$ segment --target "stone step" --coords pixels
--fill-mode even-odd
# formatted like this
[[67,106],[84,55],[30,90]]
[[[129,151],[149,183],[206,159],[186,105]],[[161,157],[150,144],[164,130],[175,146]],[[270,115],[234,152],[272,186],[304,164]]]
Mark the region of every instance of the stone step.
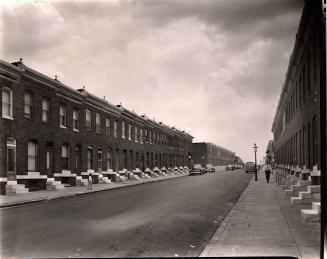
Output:
[[318,212],[319,213],[321,213],[321,202],[313,202],[312,205],[312,209]]
[[292,185],[291,188],[291,190],[295,191],[293,192],[306,191],[307,189],[307,187],[306,186],[296,185]]
[[[6,192],[6,195],[14,195],[18,194],[27,193],[29,192],[29,189],[27,188],[22,184],[17,184],[17,181],[12,181],[11,180],[9,185],[8,186],[8,181],[5,188]],[[14,183],[16,182],[16,184]]]
[[307,191],[313,193],[320,193],[321,189],[321,186],[319,185],[310,185],[312,186],[307,186]]
[[303,199],[307,199],[312,198],[312,193],[310,192],[304,191],[300,191],[299,193],[299,197]]
[[304,221],[309,221],[311,222],[316,221],[320,221],[320,212],[316,211],[318,210],[308,209],[301,209],[301,215]]
[[293,190],[290,190],[288,189],[284,191],[286,196],[293,196],[294,193]]
[[300,180],[298,183],[299,186],[307,186],[311,185],[312,182],[309,180]]
[[293,205],[298,204],[302,204],[303,199],[299,197],[291,197],[291,204],[295,204]]

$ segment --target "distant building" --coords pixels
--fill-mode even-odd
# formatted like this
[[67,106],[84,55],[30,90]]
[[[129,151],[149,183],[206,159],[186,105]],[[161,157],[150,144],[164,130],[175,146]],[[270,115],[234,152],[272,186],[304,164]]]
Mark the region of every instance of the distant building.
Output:
[[243,165],[241,166],[245,165],[244,161],[238,156],[236,156],[235,159],[236,163],[235,161],[235,164],[239,165]]
[[236,158],[235,153],[212,143],[201,142],[199,143],[193,143],[192,146],[192,158],[191,158],[194,165],[199,164],[203,166],[204,168],[207,164],[211,164],[214,166],[225,166],[228,164],[234,164]]

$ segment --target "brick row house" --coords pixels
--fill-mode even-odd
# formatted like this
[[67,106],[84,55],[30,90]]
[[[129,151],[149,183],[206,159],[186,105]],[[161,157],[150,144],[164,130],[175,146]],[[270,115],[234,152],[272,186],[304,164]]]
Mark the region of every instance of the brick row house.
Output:
[[322,44],[321,23],[319,15],[314,15],[321,11],[319,6],[310,5],[309,1],[305,1],[305,5],[296,37],[295,45],[291,56],[286,75],[286,79],[282,88],[279,101],[272,126],[272,131],[274,136],[275,154],[275,162],[279,164],[286,164],[303,167],[312,168],[316,164],[320,169],[320,145],[321,141],[320,136],[320,89],[327,86],[320,80],[323,75],[321,68],[323,60],[323,49],[325,48]]
[[114,105],[105,100],[90,93],[84,88],[76,90],[60,82],[57,78],[52,79],[24,65],[22,61],[10,63],[0,60],[0,87],[2,99],[0,125],[0,172],[1,194],[5,193],[5,185],[10,181],[23,181],[30,190],[45,189],[45,179],[52,178],[73,181],[68,183],[74,184],[74,178],[91,172],[97,174],[111,170],[117,172],[124,169],[131,171],[137,168],[144,171],[146,169],[188,166],[193,136],[187,133],[148,118],[144,115],[140,116],[121,105]]
[[274,138],[274,152],[273,156],[279,183],[290,198],[291,203],[300,205],[313,204],[311,209],[303,208],[300,213],[304,220],[313,221],[319,221],[321,210],[321,181],[326,178],[324,161],[326,156],[322,143],[326,144],[326,80],[325,75],[326,71],[325,32],[325,11],[321,1],[309,1],[305,0],[304,6],[293,50],[288,67],[284,84],[280,96],[272,127]]

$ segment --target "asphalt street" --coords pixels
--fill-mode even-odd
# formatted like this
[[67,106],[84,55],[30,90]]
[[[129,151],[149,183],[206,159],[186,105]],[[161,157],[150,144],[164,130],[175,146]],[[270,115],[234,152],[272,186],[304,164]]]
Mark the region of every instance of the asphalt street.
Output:
[[240,170],[223,172],[209,173],[199,176],[189,176],[119,189],[112,190],[59,200],[1,209],[1,258],[52,257],[105,257],[198,256],[201,252],[250,181],[252,174],[246,174]]

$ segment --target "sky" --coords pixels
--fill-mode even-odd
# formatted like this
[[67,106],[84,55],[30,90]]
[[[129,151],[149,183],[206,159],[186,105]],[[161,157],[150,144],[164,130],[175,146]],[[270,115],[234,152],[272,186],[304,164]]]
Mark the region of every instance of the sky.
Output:
[[120,104],[140,115],[144,114],[148,117],[185,131],[194,137],[193,142],[210,142],[229,149],[245,161],[254,161],[253,143],[258,145],[258,162],[264,157],[269,139],[273,138],[271,128],[278,101],[293,48],[303,6],[303,0],[149,0],[121,1],[117,0],[105,1],[25,1],[5,0],[0,2],[0,30],[2,34],[0,42],[0,58],[8,62],[14,62],[22,58],[26,65],[52,78],[56,75],[61,82],[75,89],[85,86],[86,90],[100,97],[104,96],[112,104]]

